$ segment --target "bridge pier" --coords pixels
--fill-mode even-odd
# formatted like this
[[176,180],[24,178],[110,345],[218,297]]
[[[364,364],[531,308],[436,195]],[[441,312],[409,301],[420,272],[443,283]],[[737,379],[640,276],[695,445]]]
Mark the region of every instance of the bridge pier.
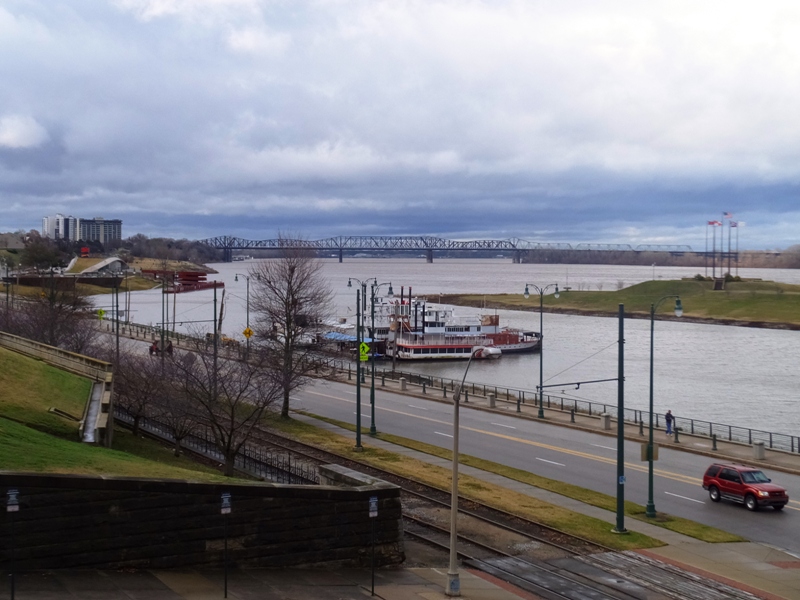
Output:
[[433,249],[430,249],[426,250],[426,262],[429,263],[433,263]]
[[512,259],[512,263],[515,264],[521,264],[522,262],[522,252],[517,250],[513,252]]
[[233,258],[232,259],[233,253],[233,248],[229,247],[225,247],[224,249],[223,247],[223,261],[227,263],[228,263],[232,262]]
[[341,248],[339,248],[338,255],[338,261],[339,263],[343,263],[343,249]]

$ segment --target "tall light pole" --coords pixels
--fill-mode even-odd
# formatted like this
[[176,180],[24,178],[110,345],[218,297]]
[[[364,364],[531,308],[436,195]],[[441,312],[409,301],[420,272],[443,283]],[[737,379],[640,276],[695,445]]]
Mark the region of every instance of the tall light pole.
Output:
[[366,294],[366,281],[362,281],[356,278],[348,278],[348,287],[352,288],[352,280],[358,281],[360,287],[356,292],[356,343],[357,347],[356,374],[357,378],[356,385],[356,398],[357,402],[356,419],[356,442],[355,451],[362,451],[363,449],[361,442],[361,358],[362,330],[362,323],[364,311],[366,307],[362,307],[362,302],[365,302]]
[[445,592],[449,596],[460,596],[460,581],[457,560],[457,530],[458,496],[459,442],[459,403],[461,394],[472,359],[482,351],[485,347],[479,346],[472,349],[462,380],[453,397],[453,439],[451,509],[449,566],[447,586]]
[[250,276],[243,274],[235,273],[235,282],[239,282],[238,281],[239,274],[246,279],[246,333],[246,353],[249,359],[250,343],[250,338],[252,335],[252,330],[250,330],[249,318],[250,310]]
[[390,298],[394,296],[391,282],[378,284],[376,279],[373,278],[373,282],[371,285],[371,338],[372,338],[370,346],[371,352],[371,379],[370,398],[371,414],[370,435],[373,436],[377,433],[375,422],[375,330],[375,307],[376,293],[382,285],[389,285],[387,296]]
[[654,329],[655,313],[659,306],[667,299],[675,298],[675,307],[674,312],[677,317],[681,317],[683,313],[680,297],[676,295],[669,295],[661,298],[656,302],[651,304],[650,317],[650,366],[649,405],[649,433],[647,449],[648,471],[648,500],[646,506],[646,516],[650,518],[656,517],[656,512],[654,502],[653,476],[654,464],[653,419],[654,405],[654,377],[653,373],[654,355]]
[[[529,287],[534,288],[539,295],[540,299],[540,325],[539,336],[540,344],[539,353],[540,359],[539,384],[538,389],[539,401],[538,418],[544,418],[543,399],[543,297],[546,291],[552,287],[555,287],[554,297],[559,298],[558,284],[550,284],[540,288],[533,284],[526,284],[524,294],[525,299],[530,297]],[[517,405],[517,412],[521,411],[520,400],[518,396]]]

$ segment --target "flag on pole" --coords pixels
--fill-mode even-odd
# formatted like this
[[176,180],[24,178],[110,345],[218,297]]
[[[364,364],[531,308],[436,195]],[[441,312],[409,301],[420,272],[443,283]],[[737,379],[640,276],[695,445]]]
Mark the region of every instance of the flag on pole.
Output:
[[732,213],[726,212],[723,213],[723,218],[731,219],[732,217]]
[[730,221],[730,227],[736,227],[738,226],[737,222]]
[[720,226],[723,224],[719,221],[713,220],[715,221],[708,221],[708,225],[711,226]]

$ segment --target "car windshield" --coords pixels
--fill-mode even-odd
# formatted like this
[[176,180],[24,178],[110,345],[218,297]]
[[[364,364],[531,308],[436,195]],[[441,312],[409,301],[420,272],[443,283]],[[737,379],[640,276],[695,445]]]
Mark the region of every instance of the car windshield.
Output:
[[743,471],[742,474],[743,481],[747,483],[766,483],[770,481],[768,477],[764,473],[760,471]]

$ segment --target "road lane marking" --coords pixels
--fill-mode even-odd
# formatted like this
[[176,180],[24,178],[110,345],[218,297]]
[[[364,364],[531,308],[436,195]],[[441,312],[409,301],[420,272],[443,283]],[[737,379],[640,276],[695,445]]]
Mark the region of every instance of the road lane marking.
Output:
[[666,495],[668,495],[679,498],[687,500],[698,503],[705,504],[705,502],[691,498],[676,494],[668,492],[665,492]]
[[[521,444],[549,450],[597,462],[616,465],[616,458],[599,456],[594,454],[530,440],[498,432],[495,432],[461,425],[460,429],[508,441],[512,441]],[[702,478],[689,476],[658,469],[654,469],[654,474],[664,478],[692,485],[702,485]],[[376,407],[383,411],[451,427],[451,422],[433,418],[382,407]],[[648,473],[648,466],[644,463],[637,463],[625,462],[625,468],[632,471]],[[349,399],[308,390],[307,394],[348,402],[354,402]]]
[[436,431],[434,433],[438,435],[444,436],[449,438],[453,438],[453,435],[448,434]]
[[609,450],[615,451],[617,449],[613,447],[609,447],[601,445],[595,444],[591,444],[592,446]]
[[567,465],[560,463],[536,457],[536,460],[547,463],[563,467]]
[[516,429],[516,427],[512,426],[493,422],[492,425],[494,425],[511,429]]
[[416,409],[428,411],[429,409],[427,408],[409,404],[408,406]]

